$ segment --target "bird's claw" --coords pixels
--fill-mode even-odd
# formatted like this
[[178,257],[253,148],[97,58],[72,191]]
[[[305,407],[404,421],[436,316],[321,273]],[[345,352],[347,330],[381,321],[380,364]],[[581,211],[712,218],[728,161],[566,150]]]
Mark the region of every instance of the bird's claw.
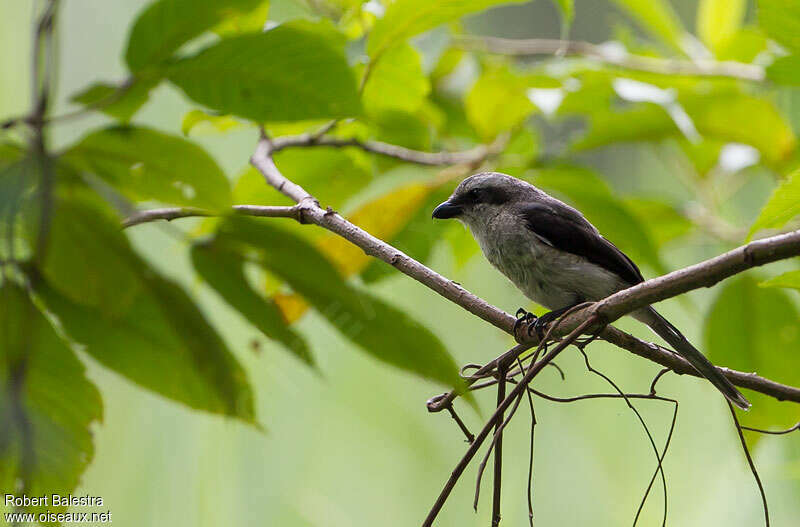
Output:
[[527,328],[527,332],[529,336],[531,335],[530,331],[533,326],[535,326],[539,318],[533,313],[529,312],[522,308],[519,308],[516,313],[516,317],[517,319],[514,324],[513,329],[514,334],[516,335],[518,329],[524,324]]

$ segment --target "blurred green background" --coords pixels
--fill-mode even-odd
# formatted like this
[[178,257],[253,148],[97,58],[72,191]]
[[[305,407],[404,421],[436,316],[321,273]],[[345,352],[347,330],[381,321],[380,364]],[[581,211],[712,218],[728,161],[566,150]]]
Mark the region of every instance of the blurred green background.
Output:
[[[234,421],[191,410],[146,391],[83,356],[104,398],[105,420],[94,428],[96,454],[76,493],[103,496],[117,526],[190,526],[245,525],[338,527],[419,524],[466,447],[461,434],[447,414],[428,415],[423,402],[443,388],[382,364],[355,349],[314,312],[299,322],[319,362],[321,375],[316,375],[248,325],[194,278],[183,242],[169,231],[193,229],[199,222],[188,220],[170,226],[144,225],[129,232],[136,247],[158,270],[182,283],[202,300],[202,307],[246,369],[256,395],[257,415],[264,433]],[[655,466],[654,454],[633,413],[620,400],[596,400],[564,405],[538,401],[533,493],[537,526],[629,525]],[[668,375],[660,384],[662,392],[680,399],[677,427],[664,465],[669,484],[669,524],[679,526],[753,526],[762,522],[761,502],[724,402],[707,382]],[[124,78],[123,51],[130,22],[146,1],[105,2],[66,0],[61,7],[58,34],[60,61],[54,114],[74,109],[67,97],[95,81]],[[400,274],[373,287],[378,294],[413,313],[441,338],[459,363],[485,362],[512,345],[510,338]],[[594,167],[621,195],[637,192],[691,202],[693,195],[660,148],[617,146],[583,155],[582,161]],[[33,2],[25,0],[0,3],[0,119],[25,112],[30,105],[28,83]],[[796,525],[800,516],[800,437],[764,437],[754,450],[776,527]],[[470,32],[512,37],[559,37],[560,20],[556,8],[547,1],[495,9],[466,20]],[[503,511],[504,526],[528,525],[525,491],[530,420],[524,404],[506,434]],[[528,302],[479,256],[459,267],[448,250],[438,245],[428,265],[509,312]],[[593,364],[627,390],[646,392],[657,367],[601,342],[590,347]],[[602,1],[578,0],[570,38],[601,42],[612,37],[626,18],[614,5]],[[488,475],[477,514],[471,509],[476,463],[471,464],[439,518],[442,526],[488,525],[491,505]],[[174,87],[160,85],[134,122],[177,134],[184,114],[194,107]],[[536,382],[547,393],[564,395],[609,390],[603,382],[585,372],[578,352],[571,349],[557,361],[567,374],[565,382],[550,368]],[[195,137],[232,176],[245,166],[258,137],[253,128],[222,134]],[[768,174],[754,174],[732,198],[728,221],[746,230],[775,185]],[[702,343],[702,319],[716,291],[700,290],[687,295],[689,302],[667,301],[661,309],[693,342]],[[661,254],[669,270],[718,254],[724,246],[708,236],[698,234],[669,245]],[[54,127],[52,139],[57,150],[108,119],[92,115]],[[647,400],[638,404],[661,447],[669,427],[672,407]],[[494,395],[488,391],[478,393],[481,416],[462,403],[456,406],[475,432],[491,411]],[[661,525],[662,490],[656,482],[640,525]],[[800,120],[800,97],[786,88],[777,100],[797,131]],[[286,0],[271,2],[270,17],[279,20],[301,8]],[[695,1],[672,1],[687,27],[694,27]],[[644,327],[626,320],[619,326],[649,340]],[[423,39],[416,43],[421,50],[436,43]],[[646,278],[658,272],[643,265]],[[793,268],[785,263],[769,271]]]

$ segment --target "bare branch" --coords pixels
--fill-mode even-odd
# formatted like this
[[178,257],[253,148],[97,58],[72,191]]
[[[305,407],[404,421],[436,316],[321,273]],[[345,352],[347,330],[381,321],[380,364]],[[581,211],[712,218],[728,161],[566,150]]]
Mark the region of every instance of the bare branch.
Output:
[[580,41],[569,41],[553,39],[511,39],[492,37],[465,36],[457,38],[456,43],[465,49],[516,56],[551,55],[581,55],[620,68],[666,75],[686,75],[712,77],[724,77],[757,82],[765,81],[766,76],[762,67],[751,64],[729,61],[664,59],[632,54],[624,50]]
[[333,147],[337,148],[356,147],[368,152],[385,156],[416,164],[432,166],[473,165],[479,164],[489,157],[501,152],[508,139],[507,135],[502,135],[493,143],[489,145],[480,145],[464,151],[446,152],[427,152],[415,150],[384,142],[369,140],[362,141],[354,138],[344,138],[308,133],[292,136],[278,137],[271,141],[270,151],[274,153],[287,148],[298,147]]
[[[205,217],[219,215],[212,211],[189,207],[170,207],[165,208],[145,210],[134,213],[122,222],[124,228],[159,220],[170,221],[176,219],[191,217]],[[299,208],[295,206],[266,206],[244,205],[234,205],[231,209],[232,213],[244,215],[263,217],[284,217],[299,220]]]

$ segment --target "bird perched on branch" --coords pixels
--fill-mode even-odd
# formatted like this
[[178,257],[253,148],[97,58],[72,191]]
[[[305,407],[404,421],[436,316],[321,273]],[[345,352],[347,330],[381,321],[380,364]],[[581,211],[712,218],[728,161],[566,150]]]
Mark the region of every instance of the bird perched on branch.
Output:
[[[527,297],[552,311],[538,318],[526,315],[530,328],[538,331],[572,307],[587,301],[598,301],[614,293],[644,281],[640,271],[633,261],[603,236],[580,212],[528,183],[505,174],[489,172],[470,176],[460,183],[448,200],[439,205],[433,212],[433,219],[457,218],[469,227],[489,262],[514,283]],[[747,409],[751,405],[728,379],[669,322],[652,307],[645,307],[630,314],[647,325],[717,388],[727,399],[740,408]]]

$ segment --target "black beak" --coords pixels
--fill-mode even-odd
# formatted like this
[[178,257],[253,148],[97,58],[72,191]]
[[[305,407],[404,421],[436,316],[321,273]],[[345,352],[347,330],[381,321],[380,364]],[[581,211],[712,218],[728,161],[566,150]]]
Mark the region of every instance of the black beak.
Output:
[[435,208],[432,214],[432,218],[439,219],[446,219],[455,217],[461,214],[462,208],[460,205],[454,204],[449,201],[445,201],[439,205]]

